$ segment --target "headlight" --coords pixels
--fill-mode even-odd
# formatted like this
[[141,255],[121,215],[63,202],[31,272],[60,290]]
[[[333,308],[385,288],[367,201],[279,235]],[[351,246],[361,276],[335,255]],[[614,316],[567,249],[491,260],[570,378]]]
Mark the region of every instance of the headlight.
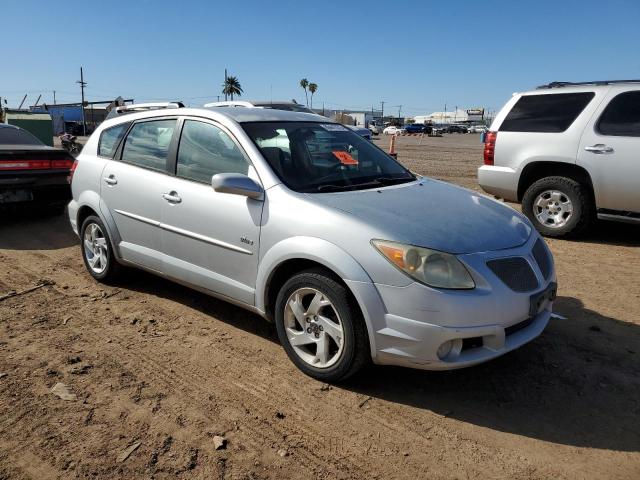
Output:
[[396,267],[414,279],[431,287],[451,289],[471,289],[475,287],[474,282],[466,268],[454,255],[430,249],[381,240],[372,240],[372,243],[379,252]]

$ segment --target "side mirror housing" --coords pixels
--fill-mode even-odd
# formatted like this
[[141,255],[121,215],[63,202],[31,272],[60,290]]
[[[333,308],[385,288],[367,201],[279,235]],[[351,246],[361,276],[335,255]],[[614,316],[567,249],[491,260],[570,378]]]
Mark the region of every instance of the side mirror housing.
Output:
[[245,196],[257,200],[261,200],[264,192],[263,187],[244,174],[232,173],[215,174],[211,181],[213,189],[217,192]]

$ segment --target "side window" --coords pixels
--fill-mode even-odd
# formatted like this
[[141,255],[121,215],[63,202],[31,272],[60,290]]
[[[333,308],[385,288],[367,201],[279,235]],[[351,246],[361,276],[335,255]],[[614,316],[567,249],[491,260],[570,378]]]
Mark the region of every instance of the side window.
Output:
[[592,92],[528,95],[522,96],[516,103],[506,117],[499,129],[501,131],[524,132],[543,132],[552,133],[563,132],[568,129],[577,117],[596,95]]
[[165,171],[168,152],[174,130],[176,124],[176,120],[159,120],[155,121],[147,121],[134,124],[125,140],[121,160],[131,164],[159,171]]
[[104,157],[113,158],[118,145],[123,136],[131,123],[124,123],[119,125],[106,129],[101,133],[98,144],[98,155]]
[[602,135],[640,137],[640,91],[630,91],[618,95],[608,104],[598,122],[597,129]]
[[192,120],[186,120],[182,131],[177,158],[177,176],[187,179],[210,184],[212,176],[221,173],[238,173],[247,174],[249,165],[239,148],[227,134],[219,128],[211,124]]

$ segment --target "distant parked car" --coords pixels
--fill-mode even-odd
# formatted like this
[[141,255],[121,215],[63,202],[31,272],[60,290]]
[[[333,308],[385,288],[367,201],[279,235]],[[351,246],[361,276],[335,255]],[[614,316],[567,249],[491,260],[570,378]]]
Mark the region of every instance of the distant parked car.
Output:
[[373,135],[379,135],[381,131],[381,127],[379,127],[374,123],[370,123],[368,129],[369,127],[369,129]]
[[404,128],[407,133],[425,133],[425,126],[422,124],[408,124],[404,126]]
[[11,207],[24,206],[30,206],[47,210],[56,213],[62,213],[65,206],[71,198],[71,193],[68,178],[72,173],[74,159],[67,151],[47,146],[29,132],[18,127],[0,123],[0,210],[5,210]]
[[383,134],[388,135],[393,135],[406,133],[406,129],[402,127],[392,126],[388,126],[383,130]]
[[488,131],[488,128],[484,125],[472,125],[467,128],[467,132],[470,133],[484,133]]
[[465,125],[455,124],[451,124],[446,126],[446,133],[467,133],[467,128]]
[[516,94],[510,99],[496,117],[485,137],[484,164],[478,171],[479,184],[485,191],[510,201],[522,202],[522,210],[543,235],[558,237],[578,233],[587,228],[595,218],[640,224],[640,81],[605,81],[580,83],[555,82],[532,91]]

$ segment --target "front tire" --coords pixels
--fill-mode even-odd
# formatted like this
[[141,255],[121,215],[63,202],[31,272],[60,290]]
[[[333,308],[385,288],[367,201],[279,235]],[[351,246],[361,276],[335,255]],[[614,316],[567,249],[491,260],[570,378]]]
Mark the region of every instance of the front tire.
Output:
[[594,217],[594,208],[592,199],[588,189],[572,178],[557,176],[543,178],[535,182],[526,190],[522,202],[522,208],[523,212],[543,235],[551,237],[575,236],[587,229]]
[[360,310],[345,286],[330,277],[326,271],[321,269],[313,269],[297,273],[285,283],[278,294],[275,307],[275,321],[279,339],[291,361],[306,374],[320,381],[333,382],[344,380],[359,371],[368,361],[370,357],[367,334]]
[[88,272],[97,280],[104,283],[109,283],[116,279],[122,267],[118,264],[113,251],[108,231],[99,217],[92,215],[86,218],[83,222],[80,230],[81,248],[83,259]]

